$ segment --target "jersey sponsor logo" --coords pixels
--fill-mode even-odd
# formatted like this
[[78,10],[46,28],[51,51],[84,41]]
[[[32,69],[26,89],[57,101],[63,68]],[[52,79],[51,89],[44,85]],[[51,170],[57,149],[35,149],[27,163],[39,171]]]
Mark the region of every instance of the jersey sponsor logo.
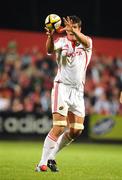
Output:
[[[82,50],[79,50],[75,52],[65,52],[65,56],[69,57],[73,57],[82,55]],[[62,51],[63,53],[63,50],[67,51],[65,50],[67,49],[63,49]]]

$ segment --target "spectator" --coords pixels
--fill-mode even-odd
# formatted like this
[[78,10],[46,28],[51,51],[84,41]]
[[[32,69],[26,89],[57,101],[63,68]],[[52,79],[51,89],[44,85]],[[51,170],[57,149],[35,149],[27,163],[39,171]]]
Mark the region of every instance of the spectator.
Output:
[[41,100],[42,108],[44,112],[48,112],[49,111],[50,113],[51,109],[51,104],[50,95],[50,91],[48,90],[46,90],[43,94],[41,98]]
[[10,109],[10,100],[8,98],[4,97],[2,97],[1,93],[0,96],[0,111],[6,111]]
[[100,114],[106,114],[104,115],[109,114],[111,113],[111,105],[109,101],[108,101],[105,93],[103,93],[103,95],[102,93],[96,101],[94,107],[94,112]]

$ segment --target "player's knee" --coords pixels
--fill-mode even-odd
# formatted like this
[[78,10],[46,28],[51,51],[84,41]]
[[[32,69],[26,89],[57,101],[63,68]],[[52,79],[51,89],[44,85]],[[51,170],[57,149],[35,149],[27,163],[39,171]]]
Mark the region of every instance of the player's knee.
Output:
[[54,120],[53,122],[53,126],[66,127],[67,125],[67,124],[66,120]]
[[63,127],[57,126],[53,126],[50,132],[51,135],[52,133],[53,137],[57,138],[63,133],[65,128]]
[[74,123],[70,124],[70,137],[73,139],[77,138],[82,132],[82,131],[84,128],[83,124],[77,123]]
[[67,125],[66,117],[58,113],[54,113],[53,116],[53,127],[57,126],[58,127],[66,127]]
[[74,139],[75,139],[81,134],[82,130],[78,130],[74,129],[71,128],[70,130],[70,134],[69,132],[71,138]]
[[53,127],[51,131],[54,135],[54,136],[58,137],[63,133],[65,128],[66,128],[67,124],[68,123],[64,120],[65,121],[59,120],[54,120],[53,123]]

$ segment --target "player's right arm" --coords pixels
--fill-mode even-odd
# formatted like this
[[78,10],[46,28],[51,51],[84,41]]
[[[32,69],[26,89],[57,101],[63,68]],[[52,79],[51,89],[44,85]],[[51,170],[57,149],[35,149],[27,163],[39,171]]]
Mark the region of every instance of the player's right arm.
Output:
[[51,32],[48,28],[44,28],[46,29],[47,38],[46,45],[46,49],[47,53],[52,54],[54,51],[54,44],[53,35],[54,31],[52,30]]

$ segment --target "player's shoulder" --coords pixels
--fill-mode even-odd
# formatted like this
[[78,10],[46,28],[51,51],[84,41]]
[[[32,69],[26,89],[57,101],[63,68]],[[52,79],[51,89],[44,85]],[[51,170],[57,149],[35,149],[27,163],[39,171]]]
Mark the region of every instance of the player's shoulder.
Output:
[[86,36],[91,43],[92,43],[92,38],[90,36],[86,35]]
[[66,36],[61,36],[63,37],[59,37],[55,39],[54,43],[61,42],[66,42],[67,40]]

